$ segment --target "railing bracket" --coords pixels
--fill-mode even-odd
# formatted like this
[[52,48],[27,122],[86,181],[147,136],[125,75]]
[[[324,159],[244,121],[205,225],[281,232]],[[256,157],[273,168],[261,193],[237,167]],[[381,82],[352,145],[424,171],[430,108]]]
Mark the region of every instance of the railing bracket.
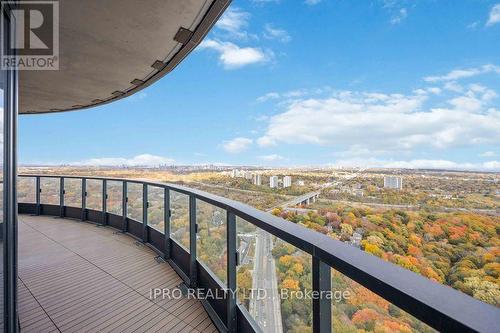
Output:
[[166,261],[160,256],[156,256],[154,259],[159,263],[166,263]]

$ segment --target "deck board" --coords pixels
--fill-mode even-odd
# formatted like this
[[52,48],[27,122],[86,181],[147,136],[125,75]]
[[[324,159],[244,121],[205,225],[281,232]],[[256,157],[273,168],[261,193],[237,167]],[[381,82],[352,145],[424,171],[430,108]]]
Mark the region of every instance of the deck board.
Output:
[[215,327],[200,302],[196,300],[183,298],[177,300],[149,299],[150,288],[171,288],[180,284],[182,280],[168,264],[155,261],[156,253],[148,247],[129,236],[118,232],[114,229],[68,219],[40,216],[19,215],[19,313],[22,332],[199,332],[199,328],[206,332],[211,332]]

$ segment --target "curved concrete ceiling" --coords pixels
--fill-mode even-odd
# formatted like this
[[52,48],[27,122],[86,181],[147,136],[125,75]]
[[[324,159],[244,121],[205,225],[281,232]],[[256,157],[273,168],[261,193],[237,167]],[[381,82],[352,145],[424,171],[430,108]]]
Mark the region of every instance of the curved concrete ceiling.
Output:
[[232,0],[84,0],[59,0],[60,22],[59,70],[30,71],[26,70],[19,71],[19,105],[20,113],[42,113],[75,110],[100,105],[131,95],[154,82],[175,68],[201,41]]

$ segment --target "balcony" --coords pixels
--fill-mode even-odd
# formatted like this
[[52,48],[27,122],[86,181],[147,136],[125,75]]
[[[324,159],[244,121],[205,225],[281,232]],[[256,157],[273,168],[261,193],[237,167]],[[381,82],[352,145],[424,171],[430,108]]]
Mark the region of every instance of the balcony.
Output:
[[19,234],[21,246],[19,250],[19,295],[20,325],[22,332],[44,332],[59,331],[68,332],[89,331],[110,332],[115,331],[128,332],[160,331],[167,332],[212,332],[217,331],[200,302],[194,299],[184,297],[178,300],[152,300],[149,296],[149,286],[156,286],[164,288],[174,288],[183,282],[169,265],[157,258],[157,254],[148,247],[128,236],[117,232],[110,228],[98,228],[92,224],[78,222],[74,220],[41,216],[19,215]]
[[[21,175],[18,184],[20,218],[20,259],[19,263],[20,323],[26,331],[52,330],[77,331],[83,327],[88,331],[195,331],[282,332],[288,330],[278,295],[276,263],[272,249],[279,243],[285,244],[303,258],[308,280],[314,292],[325,293],[335,290],[339,276],[356,284],[362,290],[395,306],[423,330],[495,332],[500,323],[497,308],[484,303],[321,234],[237,202],[178,185],[132,180],[93,177]],[[335,329],[336,302],[323,296],[303,301],[312,315],[310,326],[302,329],[316,332],[330,332]],[[151,288],[177,288],[185,290],[189,287],[220,294],[225,297],[184,297],[179,300],[150,298]],[[243,266],[251,267],[251,288],[270,291],[264,298],[246,297],[244,282],[238,273]]]

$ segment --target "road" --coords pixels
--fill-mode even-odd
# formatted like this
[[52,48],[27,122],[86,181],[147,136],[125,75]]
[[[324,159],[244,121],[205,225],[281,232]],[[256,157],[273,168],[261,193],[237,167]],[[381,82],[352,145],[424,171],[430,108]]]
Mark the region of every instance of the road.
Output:
[[278,289],[278,285],[275,265],[275,261],[272,255],[273,244],[271,235],[263,230],[258,230],[256,237],[256,248],[254,264],[253,285],[255,292],[251,300],[250,309],[251,314],[265,333],[279,333],[283,332],[281,316],[281,307]]
[[[260,326],[264,333],[282,333],[283,331],[281,312],[281,306],[279,294],[275,260],[272,255],[273,244],[272,235],[263,230],[259,230],[256,235],[256,239],[254,265],[254,269],[252,287],[255,292],[250,301],[249,309],[250,313]],[[321,191],[313,191],[290,200],[272,208],[269,212],[278,207],[294,206],[318,196]],[[265,293],[258,295],[256,292],[264,289]]]
[[[416,210],[422,210],[424,207],[424,205],[396,204],[388,204],[368,202],[362,202],[334,199],[325,199],[329,201],[327,202],[348,205],[355,207],[369,207],[376,208],[393,209]],[[434,207],[432,211],[439,212],[468,212],[496,216],[500,216],[500,209],[488,209],[468,208],[446,207]],[[318,209],[314,209],[291,207],[287,207],[286,210],[289,211],[294,211],[298,213],[307,213],[308,211],[312,211],[316,212]]]

